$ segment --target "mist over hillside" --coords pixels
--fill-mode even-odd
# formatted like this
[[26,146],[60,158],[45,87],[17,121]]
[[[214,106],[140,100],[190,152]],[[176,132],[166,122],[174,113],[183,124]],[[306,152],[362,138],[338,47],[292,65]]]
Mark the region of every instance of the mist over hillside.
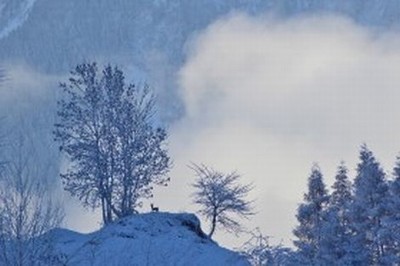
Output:
[[[338,1],[320,0],[291,0],[245,1],[241,0],[215,1],[210,0],[202,1],[149,1],[139,0],[133,1],[119,0],[111,2],[103,0],[94,1],[32,0],[6,1],[0,17],[0,27],[3,37],[0,43],[0,59],[5,60],[20,60],[50,72],[64,71],[84,59],[99,58],[112,58],[132,62],[145,69],[149,59],[154,53],[166,56],[167,64],[180,65],[184,59],[185,43],[197,31],[202,29],[221,16],[233,11],[239,11],[256,15],[265,14],[269,12],[283,16],[290,16],[313,12],[330,12],[347,15],[363,25],[382,27],[397,27],[400,21],[400,4],[394,0],[379,1],[367,0]],[[21,27],[11,26],[15,24]]]
[[[222,1],[208,0],[84,0],[3,0],[0,4],[0,68],[5,68],[6,80],[0,87],[0,117],[4,116],[6,133],[12,135],[16,126],[25,125],[22,131],[31,135],[32,143],[38,150],[40,159],[52,166],[48,175],[59,185],[59,173],[63,166],[52,133],[55,120],[58,83],[68,80],[68,72],[77,64],[87,61],[116,64],[125,70],[128,79],[140,86],[147,82],[157,93],[157,119],[167,125],[178,125],[171,134],[171,149],[175,163],[169,190],[156,199],[164,204],[163,209],[173,211],[190,209],[187,184],[191,174],[186,165],[192,160],[213,164],[225,170],[237,169],[249,182],[255,180],[261,211],[251,226],[260,224],[280,242],[282,237],[288,238],[297,198],[300,199],[310,160],[324,158],[332,171],[334,160],[354,158],[350,155],[363,140],[383,148],[385,161],[392,157],[394,142],[399,133],[385,119],[394,113],[391,107],[396,106],[393,87],[397,84],[397,56],[396,42],[374,41],[369,38],[370,33],[396,32],[400,24],[400,2],[396,0],[229,0]],[[99,225],[96,219],[78,220],[81,214],[74,205],[67,213],[67,227],[92,229]],[[326,13],[335,18],[306,20],[303,26],[296,26],[297,21],[291,21],[276,30],[274,26],[289,18],[323,17]],[[218,57],[221,64],[216,64],[219,44],[224,48],[241,38],[249,40]],[[377,130],[367,130],[375,120],[385,134],[385,141]],[[360,95],[370,104],[368,113],[364,111]],[[291,73],[286,73],[286,65],[293,67]],[[376,96],[377,87],[386,92]],[[229,97],[219,99],[219,92]],[[236,56],[247,60],[230,60]],[[270,213],[274,213],[278,219],[270,218]],[[352,91],[351,97],[341,97]],[[266,169],[273,173],[266,177]],[[267,52],[257,51],[260,46]],[[267,21],[256,19],[265,16]],[[217,93],[207,93],[214,88]],[[318,88],[326,88],[321,94]]]
[[207,0],[199,2],[194,0],[186,1],[181,0],[171,1],[122,0],[112,1],[101,0],[95,1],[65,0],[7,0],[0,7],[0,63],[22,63],[42,72],[56,74],[65,73],[79,62],[97,60],[103,62],[113,62],[126,66],[134,66],[145,74],[145,80],[158,90],[164,120],[172,121],[181,116],[184,109],[177,93],[176,73],[185,60],[188,43],[199,32],[219,18],[232,12],[241,12],[257,15],[271,14],[281,17],[294,16],[307,13],[324,13],[328,12],[348,15],[358,23],[380,29],[398,27],[400,20],[400,4],[394,0],[387,1],[361,0],[346,1],[312,0],[284,0],[253,1],[235,0],[219,1]]

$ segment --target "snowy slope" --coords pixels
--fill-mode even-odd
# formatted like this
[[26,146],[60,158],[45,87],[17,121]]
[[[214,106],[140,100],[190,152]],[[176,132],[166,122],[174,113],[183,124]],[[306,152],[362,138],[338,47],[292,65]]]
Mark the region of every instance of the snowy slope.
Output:
[[55,249],[54,254],[62,264],[71,265],[249,265],[245,259],[234,252],[220,247],[202,232],[198,218],[193,214],[148,213],[125,218],[96,232],[86,235],[62,229],[53,230],[50,234],[55,243]]

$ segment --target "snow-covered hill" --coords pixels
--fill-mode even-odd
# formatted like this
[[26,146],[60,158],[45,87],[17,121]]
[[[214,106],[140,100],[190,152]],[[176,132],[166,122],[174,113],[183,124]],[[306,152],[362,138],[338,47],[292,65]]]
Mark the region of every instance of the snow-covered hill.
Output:
[[122,219],[98,231],[88,234],[81,234],[63,229],[56,229],[50,232],[51,238],[54,242],[54,256],[58,258],[58,262],[64,265],[249,265],[245,258],[234,252],[221,247],[207,237],[200,228],[200,223],[197,217],[192,214],[155,213],[142,214]]

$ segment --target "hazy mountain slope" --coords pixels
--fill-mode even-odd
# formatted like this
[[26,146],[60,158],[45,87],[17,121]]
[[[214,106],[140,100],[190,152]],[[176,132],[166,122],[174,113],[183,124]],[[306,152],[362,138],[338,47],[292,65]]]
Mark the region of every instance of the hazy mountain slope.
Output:
[[60,263],[67,265],[249,265],[247,261],[236,253],[220,247],[206,236],[201,230],[199,221],[196,216],[189,214],[149,213],[123,219],[96,232],[85,235],[62,229],[55,230],[50,233],[55,242],[55,255]]
[[[72,0],[68,1],[60,0],[39,0],[34,7],[29,18],[24,26],[15,31],[0,42],[0,57],[4,60],[13,58],[22,59],[29,64],[39,67],[47,71],[56,71],[65,70],[84,59],[101,58],[105,57],[128,61],[145,67],[145,59],[153,52],[168,54],[168,57],[177,58],[177,53],[181,53],[183,43],[192,31],[206,26],[210,19],[216,17],[218,11],[213,8],[209,10],[203,9],[209,14],[196,15],[199,9],[193,1],[172,2],[156,1],[128,1],[117,0],[112,2],[104,0],[89,1]],[[202,1],[202,6],[210,6],[213,1]],[[180,63],[175,60],[169,60],[169,62]]]
[[[143,68],[148,67],[153,56],[163,56],[167,64],[180,65],[184,57],[184,44],[193,33],[204,28],[210,23],[219,17],[233,10],[238,10],[255,14],[273,11],[284,16],[319,11],[329,11],[349,15],[357,21],[364,24],[385,27],[397,26],[400,21],[400,1],[390,0],[274,0],[256,0],[252,1],[240,0],[230,0],[222,1],[206,0],[202,1],[192,0],[156,0],[152,1],[144,0],[116,0],[111,2],[106,0],[89,0],[85,1],[77,0],[37,0],[28,18],[23,25],[0,41],[0,60],[22,60],[47,71],[64,71],[83,59],[102,58],[133,62]],[[21,15],[21,11],[10,14],[16,18]],[[34,2],[25,0],[26,4]],[[1,25],[4,31],[4,21]]]
[[23,24],[28,17],[31,10],[36,0],[2,0],[0,3],[0,40]]
[[[163,121],[169,121],[179,117],[183,110],[177,91],[176,74],[185,59],[186,45],[191,37],[219,18],[235,10],[256,15],[270,12],[284,17],[307,13],[330,12],[347,15],[362,24],[382,29],[387,28],[398,27],[400,22],[400,0],[252,0],[226,0],[222,1],[208,0],[116,0],[112,1],[104,0],[4,0],[8,8],[0,9],[0,30],[5,37],[0,40],[0,62],[23,63],[45,73],[65,73],[77,64],[85,60],[117,63],[123,66],[134,66],[144,72],[145,79],[159,93],[159,104]],[[34,3],[33,8],[29,6]]]

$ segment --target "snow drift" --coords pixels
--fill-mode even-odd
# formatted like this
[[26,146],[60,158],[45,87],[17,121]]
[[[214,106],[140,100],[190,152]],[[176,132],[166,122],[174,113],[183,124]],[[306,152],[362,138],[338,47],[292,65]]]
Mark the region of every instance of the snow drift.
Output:
[[82,234],[64,229],[55,229],[49,233],[54,244],[53,256],[57,262],[63,265],[249,265],[245,258],[234,252],[221,247],[209,238],[201,229],[199,220],[195,215],[184,213],[180,214],[162,213],[155,212],[132,216],[120,220],[98,231],[88,234]]

